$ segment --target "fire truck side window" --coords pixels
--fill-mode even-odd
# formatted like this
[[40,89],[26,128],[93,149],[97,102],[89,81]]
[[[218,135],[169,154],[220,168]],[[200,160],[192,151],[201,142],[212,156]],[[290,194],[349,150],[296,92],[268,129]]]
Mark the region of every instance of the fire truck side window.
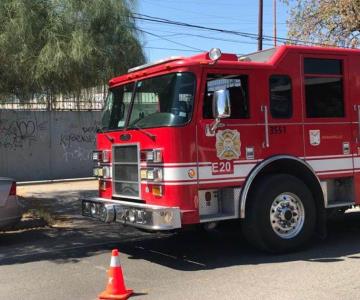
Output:
[[286,75],[274,75],[269,78],[270,94],[270,108],[271,114],[273,118],[292,118],[292,89],[291,78]]
[[305,58],[304,61],[306,108],[307,118],[336,118],[345,116],[344,109],[343,78],[343,66],[341,60],[331,59]]
[[212,104],[212,99],[214,91],[222,89],[228,89],[230,96],[231,111],[231,115],[229,119],[236,119],[249,118],[248,81],[248,75],[231,75],[209,74],[207,80],[204,103],[203,106],[203,118],[208,119],[213,119]]

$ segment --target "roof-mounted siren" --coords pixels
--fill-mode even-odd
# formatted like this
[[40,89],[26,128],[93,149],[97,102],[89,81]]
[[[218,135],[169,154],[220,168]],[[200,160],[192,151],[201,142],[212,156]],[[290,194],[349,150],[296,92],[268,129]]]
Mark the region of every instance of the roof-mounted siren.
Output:
[[221,58],[222,54],[221,50],[218,48],[212,48],[211,50],[210,48],[209,54],[208,52],[209,57],[213,62],[214,64]]

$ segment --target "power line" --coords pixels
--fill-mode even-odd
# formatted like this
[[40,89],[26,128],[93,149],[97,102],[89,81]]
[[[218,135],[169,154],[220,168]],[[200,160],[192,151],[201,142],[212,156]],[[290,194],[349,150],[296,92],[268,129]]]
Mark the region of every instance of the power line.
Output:
[[[219,19],[233,20],[238,21],[238,19],[230,17],[222,17],[217,15],[207,14],[202,13],[204,12],[197,11],[199,12],[192,11],[185,9],[178,8],[172,7],[170,7],[166,5],[156,3],[155,5],[167,9],[173,10],[180,11],[192,14],[199,16],[199,15],[203,16],[207,16],[212,18]],[[142,0],[145,2],[149,3],[154,4],[147,0]]]
[[194,25],[192,24],[175,21],[173,21],[165,19],[143,15],[144,17],[141,16],[139,17],[134,16],[133,18],[142,20],[146,20],[151,22],[167,24],[178,26],[181,26],[190,28],[194,28],[211,31],[225,33],[233,34],[243,36],[245,37],[257,39],[257,35],[255,34],[242,32],[231,30],[216,28],[209,27],[198,25]]
[[142,29],[137,29],[140,31],[149,35],[154,36],[161,39],[165,40],[174,44],[189,48],[197,51],[205,52],[205,50],[190,46],[183,43],[178,42],[174,41],[162,36],[152,33],[149,32]]
[[[185,33],[180,33],[177,31],[166,30],[162,30],[157,28],[151,28],[151,31],[159,32],[163,33],[167,33],[177,35],[181,35],[199,37],[206,38],[215,40],[232,42],[241,43],[245,43],[254,44],[254,42],[247,42],[239,40],[229,39],[224,38],[220,37],[216,37],[212,36],[213,37],[196,34],[192,34],[184,32]],[[217,32],[214,32],[214,34],[220,34],[222,33]],[[270,45],[272,44],[267,44]],[[140,29],[142,29],[141,27]],[[148,28],[147,29],[148,31]]]
[[[143,14],[135,13],[131,16],[135,19],[158,23],[184,27],[193,28],[215,32],[219,32],[223,33],[236,35],[257,40],[258,38],[257,34],[245,32],[224,29],[204,26],[191,24],[167,19],[163,18],[155,17]],[[314,42],[301,40],[297,39],[291,39],[287,38],[277,37],[277,41],[285,43],[289,42],[292,43],[305,44],[309,44],[323,46],[330,46],[327,44]],[[263,35],[263,40],[269,41],[273,41],[274,37],[267,35]]]
[[[160,37],[176,36],[187,36],[196,37],[200,38],[213,40],[217,41],[221,41],[234,43],[251,44],[256,44],[255,40],[254,42],[252,42],[244,41],[231,39],[227,39],[214,37],[206,36],[198,34],[182,33],[178,33],[172,32],[170,32],[175,34],[162,36]],[[272,46],[272,44],[264,43],[264,45],[271,46]],[[169,31],[168,33],[170,33]],[[149,40],[148,42],[150,42]]]
[[[216,22],[210,21],[206,18],[196,18],[198,22],[197,24],[200,25],[205,25],[203,24],[212,25],[234,25],[249,26],[257,24],[257,21],[246,21],[242,20],[237,22],[236,21],[230,22]],[[264,22],[264,25],[271,25],[274,23],[272,22]],[[283,25],[288,24],[285,22],[277,22],[277,24]],[[182,18],[182,20],[188,19],[192,20],[195,18],[193,17],[189,18]],[[142,20],[138,20],[139,22],[144,21]]]
[[173,48],[157,47],[144,46],[143,48],[150,49],[163,50],[176,51],[189,52],[198,53],[202,53],[203,51],[192,50],[186,49]]
[[[208,0],[204,0],[204,3],[197,2],[193,0],[186,1],[182,0],[181,3],[189,3],[197,5],[201,5],[202,7],[201,6],[202,10],[204,6],[212,6],[216,7],[218,6],[225,7],[223,6],[232,7],[234,8],[234,4],[232,3],[227,3],[223,1],[219,1],[219,3],[215,3]],[[168,3],[177,3],[180,1],[176,0],[172,1],[168,0],[163,0],[166,1]]]
[[161,35],[161,37],[157,37],[150,40],[147,40],[147,42],[151,42],[155,40],[158,40],[163,38],[167,38],[177,36],[182,36],[185,34],[181,33],[173,33],[171,34]]

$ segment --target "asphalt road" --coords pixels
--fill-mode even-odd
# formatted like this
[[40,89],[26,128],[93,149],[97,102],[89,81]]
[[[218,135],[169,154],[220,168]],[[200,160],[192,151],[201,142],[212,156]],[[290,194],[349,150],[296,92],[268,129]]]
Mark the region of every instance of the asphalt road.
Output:
[[55,184],[22,187],[18,190],[28,198],[36,196],[36,201],[42,201],[48,205],[52,203],[61,214],[70,216],[74,221],[54,228],[43,227],[0,233],[0,299],[95,299],[105,287],[111,249],[118,247],[127,286],[135,291],[134,299],[330,299],[359,299],[360,285],[358,277],[360,273],[360,213],[356,212],[346,215],[344,220],[332,221],[329,225],[329,237],[324,241],[314,241],[309,248],[292,254],[277,256],[260,253],[250,247],[243,239],[236,224],[212,234],[205,234],[198,231],[172,235],[147,234],[128,228],[89,222],[76,215],[78,204],[75,200],[80,196],[95,193],[96,185],[92,182]]

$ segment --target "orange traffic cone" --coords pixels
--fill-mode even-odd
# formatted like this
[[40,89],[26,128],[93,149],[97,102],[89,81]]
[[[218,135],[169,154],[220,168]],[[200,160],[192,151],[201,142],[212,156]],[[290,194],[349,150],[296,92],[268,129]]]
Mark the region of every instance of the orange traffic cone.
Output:
[[109,277],[107,286],[105,290],[99,295],[99,300],[117,299],[121,300],[122,299],[127,299],[134,291],[126,289],[123,276],[122,269],[120,263],[119,254],[117,249],[112,250],[112,255],[110,265],[108,272],[108,277]]

